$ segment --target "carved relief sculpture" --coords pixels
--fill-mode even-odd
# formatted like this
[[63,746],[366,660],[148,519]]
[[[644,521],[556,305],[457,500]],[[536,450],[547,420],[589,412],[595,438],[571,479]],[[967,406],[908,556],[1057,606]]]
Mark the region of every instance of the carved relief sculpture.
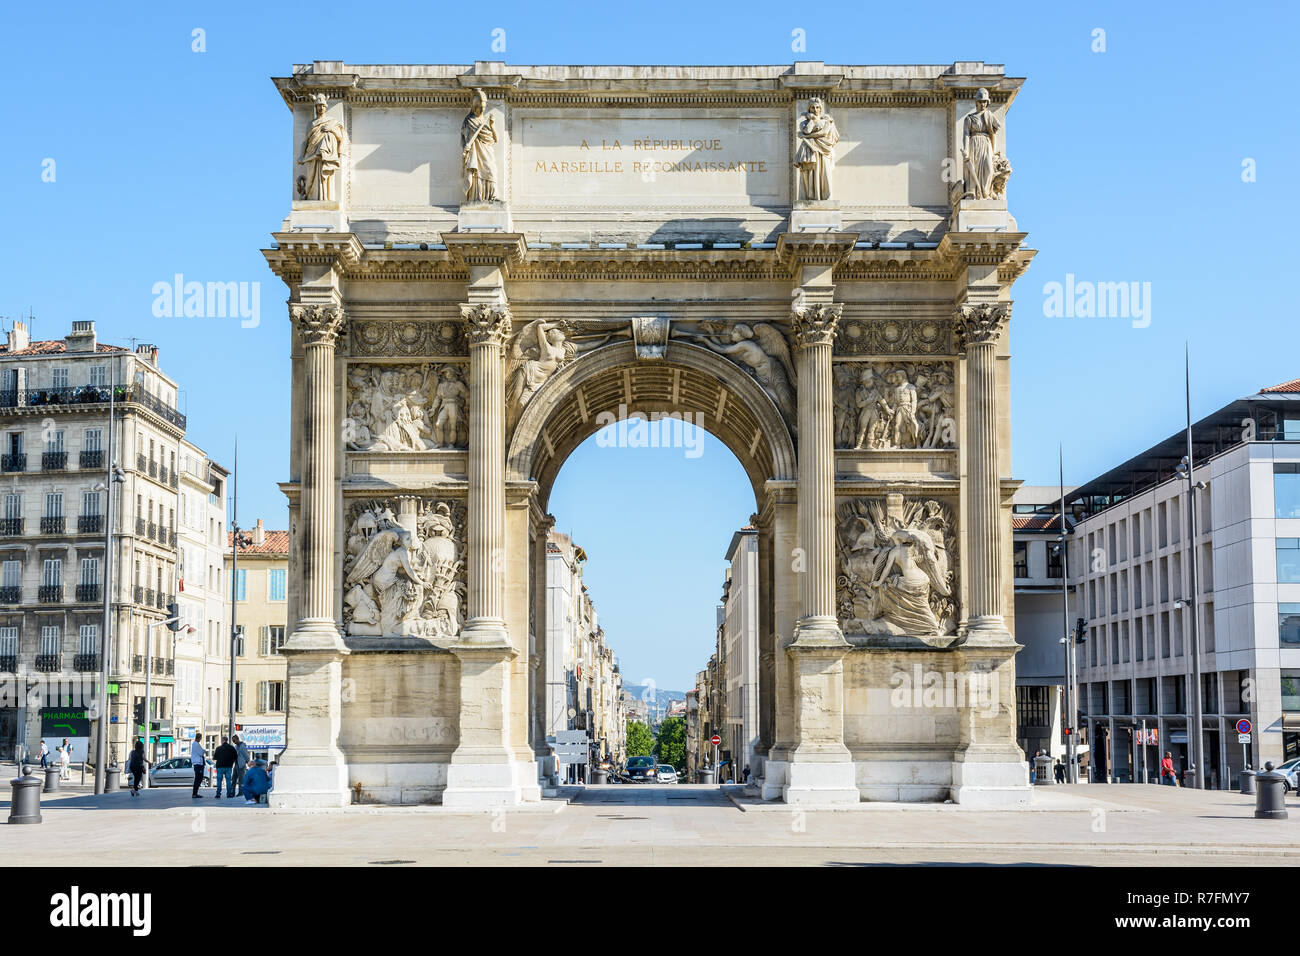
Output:
[[[994,178],[998,171],[997,155],[994,149],[994,137],[1002,125],[997,116],[989,107],[990,99],[987,89],[981,88],[976,93],[974,110],[965,117],[963,125],[963,155],[966,198],[981,199],[995,198],[1001,193],[994,190]],[[1003,160],[1008,176],[1010,172],[1010,165]],[[1001,184],[1005,185],[1006,176],[1002,176]]]
[[306,167],[306,173],[297,179],[298,197],[307,200],[336,201],[334,178],[341,165],[344,131],[342,124],[326,116],[327,100],[321,93],[314,97],[315,118],[305,134],[303,149],[298,164]]
[[955,400],[952,373],[947,363],[889,363],[836,362],[833,384],[836,447],[860,450],[903,449],[939,449],[955,447],[957,430],[954,418]]
[[349,449],[363,451],[421,451],[440,448],[463,448],[468,446],[468,426],[466,412],[469,396],[462,365],[446,363],[435,372],[432,365],[412,366],[359,365],[349,367],[347,413],[343,423],[343,439]]
[[507,367],[506,371],[508,420],[512,423],[529,400],[554,373],[580,355],[619,339],[631,339],[632,331],[629,323],[550,321],[536,319],[527,323],[511,338],[507,351]]
[[487,112],[487,97],[481,90],[475,90],[471,111],[463,120],[461,129],[462,167],[465,179],[465,200],[469,202],[496,201],[496,145],[498,137],[495,127],[495,117]]
[[391,501],[364,502],[351,507],[344,566],[344,628],[351,636],[415,636],[427,638],[455,638],[462,626],[466,585],[464,552],[464,505],[457,503],[407,500],[399,521]]
[[800,116],[797,125],[797,147],[793,163],[799,171],[802,196],[804,200],[827,200],[831,198],[832,177],[834,161],[834,148],[839,141],[839,133],[834,121],[825,111],[825,105],[820,97],[812,97],[809,101],[807,112]]
[[955,570],[956,540],[949,506],[934,500],[904,499],[903,495],[894,494],[879,498],[854,498],[842,502],[837,509],[837,604],[841,626],[846,634],[910,636],[942,636],[953,632],[956,623]]
[[796,418],[795,391],[797,387],[797,377],[788,342],[784,333],[771,323],[738,323],[728,329],[728,324],[717,320],[674,324],[670,335],[691,342],[733,359],[754,377],[793,429]]

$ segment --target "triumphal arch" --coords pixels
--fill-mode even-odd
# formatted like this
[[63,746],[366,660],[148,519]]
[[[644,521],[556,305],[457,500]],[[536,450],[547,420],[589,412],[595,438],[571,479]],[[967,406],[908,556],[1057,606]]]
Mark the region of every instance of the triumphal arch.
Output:
[[[689,413],[735,452],[752,482],[761,563],[760,786],[763,797],[813,805],[878,800],[1015,803],[1027,800],[1027,768],[1015,741],[1007,338],[1012,286],[1033,257],[1008,210],[1007,111],[1022,82],[983,62],[893,67],[798,62],[791,66],[364,66],[318,60],[275,82],[294,119],[284,187],[290,210],[265,257],[288,287],[292,343],[291,541],[288,736],[272,799],[281,806],[438,802],[455,807],[505,806],[538,799],[547,749],[543,728],[547,498],[569,452],[615,414]],[[673,501],[632,501],[653,544],[656,515]]]

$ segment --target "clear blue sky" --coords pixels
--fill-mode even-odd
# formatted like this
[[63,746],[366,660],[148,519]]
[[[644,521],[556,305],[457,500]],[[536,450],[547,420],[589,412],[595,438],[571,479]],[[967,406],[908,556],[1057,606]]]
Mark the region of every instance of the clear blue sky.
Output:
[[[1014,471],[1032,484],[1055,482],[1057,440],[1066,443],[1067,481],[1083,481],[1177,429],[1182,419],[1182,344],[1192,343],[1194,415],[1299,374],[1291,231],[1298,132],[1292,93],[1296,5],[823,3],[671,4],[333,4],[309,4],[7,4],[0,16],[0,52],[8,87],[0,111],[0,208],[4,215],[0,316],[35,311],[37,336],[61,337],[75,319],[94,318],[106,341],[157,343],[165,369],[182,383],[194,440],[227,463],[236,433],[241,447],[241,517],[284,527],[287,513],[275,484],[287,471],[288,332],[282,288],[259,254],[287,211],[284,170],[291,149],[289,115],[268,79],[299,62],[335,58],[353,62],[674,63],[787,63],[797,58],[843,63],[937,63],[983,59],[1028,79],[1009,116],[1010,205],[1040,256],[1018,285],[1012,331]],[[560,477],[551,510],[593,555],[588,578],[627,675],[683,689],[710,651],[724,548],[755,506],[737,462],[713,443],[696,461],[670,452],[582,448]],[[151,287],[179,272],[193,279],[262,282],[262,325],[244,330],[236,320],[153,318]],[[1044,318],[1043,285],[1071,274],[1085,280],[1151,282],[1152,322],[1139,330],[1123,319]],[[205,29],[207,53],[191,53],[191,30]],[[506,29],[506,53],[491,51],[491,30]],[[794,28],[806,30],[807,52],[790,51]],[[674,510],[678,490],[695,494],[696,507]],[[1255,160],[1257,181],[1242,183],[1242,161]],[[1095,28],[1106,30],[1106,52],[1091,51]],[[41,181],[46,158],[55,159],[55,182]]]

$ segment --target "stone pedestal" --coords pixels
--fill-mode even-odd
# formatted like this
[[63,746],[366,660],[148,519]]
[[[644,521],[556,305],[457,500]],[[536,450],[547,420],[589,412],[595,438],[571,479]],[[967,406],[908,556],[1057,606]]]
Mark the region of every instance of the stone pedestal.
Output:
[[442,801],[444,806],[473,809],[518,805],[524,785],[536,789],[535,764],[516,761],[507,741],[507,727],[510,715],[509,672],[516,651],[509,645],[458,644],[451,649],[460,662],[460,741],[448,767],[447,784]]
[[284,232],[320,233],[329,232],[338,233],[347,233],[349,229],[348,217],[338,201],[299,200],[294,202],[288,219],[282,223]]
[[790,220],[790,232],[796,233],[807,232],[839,232],[842,228],[842,217],[838,202],[831,200],[799,200],[792,206]]
[[499,201],[464,202],[458,210],[457,232],[513,233],[512,221],[508,204]]
[[855,771],[850,752],[844,743],[843,658],[849,647],[836,627],[815,633],[801,626],[794,644],[786,650],[792,665],[796,700],[795,731],[797,742],[790,754],[781,794],[786,803],[794,805],[820,805],[857,804],[861,799],[855,783]]
[[[342,679],[342,656],[336,648],[326,647],[320,650],[302,650],[289,652],[287,676],[292,708],[288,725],[289,745],[276,763],[274,787],[268,798],[272,808],[311,808],[340,807],[349,804],[347,768],[342,753],[337,744],[341,721]],[[306,636],[300,627],[294,634],[295,641]],[[339,639],[336,628],[332,638]]]
[[1000,231],[1017,232],[1017,222],[1009,215],[1005,198],[997,199],[960,199],[953,210],[952,226],[953,232],[987,232]]
[[979,675],[979,684],[985,691],[980,706],[968,708],[961,713],[958,727],[959,743],[953,755],[951,798],[955,803],[976,806],[1014,806],[1030,803],[1029,773],[1024,755],[1016,742],[1014,657],[1020,647],[995,638],[987,643],[973,639],[956,652],[958,664],[967,675]]

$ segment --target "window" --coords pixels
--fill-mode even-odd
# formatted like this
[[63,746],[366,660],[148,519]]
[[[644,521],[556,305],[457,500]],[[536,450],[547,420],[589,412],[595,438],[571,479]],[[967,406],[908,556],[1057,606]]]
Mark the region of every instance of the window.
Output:
[[235,701],[234,710],[241,713],[245,711],[244,704],[244,681],[236,681],[234,688],[234,699]]
[[62,559],[45,559],[43,563],[43,573],[42,582],[44,586],[60,586],[62,583]]
[[45,499],[45,513],[46,517],[63,517],[63,496],[61,492],[51,492],[46,494]]
[[51,378],[51,387],[57,389],[66,389],[68,386],[68,367],[57,367],[52,369]]
[[235,657],[244,657],[246,652],[245,649],[245,639],[243,625],[238,625],[235,638]]
[[99,641],[99,626],[93,625],[81,625],[79,629],[79,648],[78,653],[82,655],[94,655],[98,653]]
[[0,657],[16,657],[18,652],[18,627],[14,626],[0,627]]
[[97,557],[91,557],[81,559],[81,581],[82,585],[97,585],[99,582],[99,561]]
[[285,569],[270,569],[268,573],[268,601],[286,601],[286,581],[287,573]]
[[1276,463],[1274,470],[1275,516],[1279,518],[1300,518],[1300,463]]
[[84,491],[82,501],[82,514],[86,516],[98,516],[100,512],[101,497],[99,492],[93,491]]
[[20,561],[11,559],[3,562],[2,570],[0,570],[0,586],[7,588],[16,588],[20,586],[21,565]]
[[238,569],[235,575],[234,586],[235,595],[234,596],[236,601],[246,601],[246,577],[247,573],[246,569]]
[[84,437],[84,450],[91,452],[97,452],[102,450],[102,429],[98,428],[91,428],[85,430]]
[[1062,546],[1059,542],[1048,543],[1047,554],[1047,576],[1050,578],[1061,578],[1063,575]]
[[1027,542],[1017,540],[1014,544],[1014,578],[1028,578],[1029,574],[1027,552]]
[[59,625],[47,625],[41,627],[41,656],[56,656],[60,654],[61,633]]
[[1292,670],[1282,670],[1281,675],[1281,710],[1288,712],[1300,711],[1300,671]]
[[284,710],[284,681],[264,681],[259,683],[259,712],[279,712]]
[[20,519],[22,515],[22,496],[18,493],[6,493],[4,499],[4,517],[8,520]]
[[278,655],[285,642],[285,626],[264,626],[261,630],[261,656],[269,656]]
[[1300,582],[1300,538],[1277,538],[1276,543],[1277,567],[1277,582],[1282,583],[1295,583]]
[[1280,646],[1287,647],[1300,647],[1300,603],[1279,603],[1278,607],[1279,625],[1279,638]]
[[1031,685],[1020,685],[1015,688],[1018,723],[1018,736],[1027,736],[1030,728],[1037,730],[1049,726],[1049,688],[1045,686]]
[[107,370],[105,365],[96,365],[90,367],[90,375],[89,382],[90,386],[103,387],[107,386]]
[[56,453],[64,451],[65,439],[65,431],[61,429],[57,429],[46,433],[45,451],[51,453]]

